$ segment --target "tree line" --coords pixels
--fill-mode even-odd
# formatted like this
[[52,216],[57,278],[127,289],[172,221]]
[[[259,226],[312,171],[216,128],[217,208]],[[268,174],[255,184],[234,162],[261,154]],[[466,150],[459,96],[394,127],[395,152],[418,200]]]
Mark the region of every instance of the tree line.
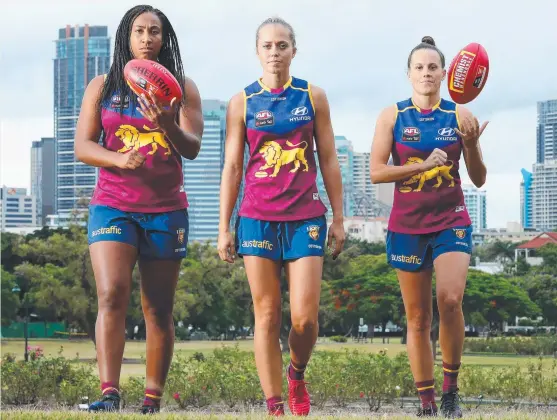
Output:
[[[84,332],[94,341],[97,309],[96,288],[87,245],[87,235],[84,228],[73,226],[67,229],[54,230],[45,228],[27,236],[3,233],[1,239],[2,264],[1,269],[1,321],[4,326],[21,319],[24,306],[45,322],[64,321],[68,327]],[[390,321],[404,328],[406,322],[402,300],[395,272],[387,263],[384,244],[367,242],[348,238],[344,252],[334,261],[329,256],[325,256],[320,313],[320,335],[355,335],[361,317],[373,332],[373,326],[381,326],[385,332],[386,324]],[[523,260],[514,263],[514,244],[495,242],[476,249],[474,253],[503,261],[504,273],[493,275],[470,268],[463,304],[467,324],[477,327],[489,326],[500,330],[504,321],[514,322],[515,315],[533,318],[542,316],[544,325],[557,325],[557,246],[548,244],[537,252],[543,259],[543,265],[531,267]],[[212,337],[245,333],[244,327],[253,326],[253,308],[242,258],[230,265],[221,261],[215,248],[208,243],[191,243],[188,247],[188,256],[182,262],[176,293],[174,317],[178,326],[176,332],[179,339],[189,335],[187,325]],[[126,322],[128,337],[133,337],[135,325],[144,328],[139,291],[139,274],[137,267],[133,274],[133,285]],[[282,337],[286,338],[290,325],[288,313],[288,289],[286,279],[282,278],[283,312]],[[20,294],[12,292],[16,286],[21,290]]]

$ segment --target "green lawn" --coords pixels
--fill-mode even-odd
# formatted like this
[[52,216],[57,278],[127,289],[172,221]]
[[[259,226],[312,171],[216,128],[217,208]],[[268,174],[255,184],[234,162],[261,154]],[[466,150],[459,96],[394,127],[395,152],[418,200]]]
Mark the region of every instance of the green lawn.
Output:
[[[77,356],[82,360],[90,360],[94,362],[95,356],[95,349],[92,341],[86,340],[75,341],[50,339],[44,340],[30,341],[29,346],[41,346],[45,355],[55,356],[62,348],[62,356],[73,359]],[[316,346],[316,350],[342,351],[346,349],[356,349],[364,351],[377,352],[385,348],[388,355],[392,356],[405,351],[405,346],[400,343],[400,339],[391,339],[389,343],[383,344],[381,339],[375,339],[373,343],[356,343],[350,341],[346,343],[337,343],[320,340]],[[253,340],[240,340],[223,342],[214,341],[176,342],[175,347],[176,352],[190,354],[197,352],[207,353],[223,345],[238,345],[241,350],[253,351]],[[122,376],[127,377],[131,375],[144,375],[145,368],[141,360],[145,353],[145,342],[133,341],[127,341],[124,356],[129,362],[123,364]],[[470,364],[488,366],[512,366],[518,364],[525,367],[529,361],[534,361],[534,358],[525,356],[489,356],[463,355],[463,364]],[[23,358],[24,345],[23,340],[2,340],[1,354],[11,353],[16,355],[19,360]],[[549,367],[553,359],[547,356],[543,362]]]
[[[111,415],[97,415],[86,413],[80,413],[73,411],[57,411],[51,412],[8,410],[2,412],[2,419],[57,420],[82,419],[103,419],[107,418],[137,420],[143,419],[146,417],[139,414],[127,414],[119,413]],[[466,419],[507,419],[520,420],[524,419],[541,420],[548,420],[555,417],[551,414],[547,412],[526,411],[492,410],[479,410],[472,413],[466,413]],[[247,412],[233,415],[227,414],[202,414],[183,412],[178,413],[162,413],[157,415],[157,419],[173,420],[182,419],[202,420],[225,419],[239,419],[262,420],[270,418],[262,413],[258,413],[252,414]],[[311,418],[316,419],[337,419],[346,418],[360,420],[369,419],[371,415],[361,415],[349,413],[343,415],[339,413],[333,416],[329,415],[325,416],[310,414]],[[415,415],[389,414],[389,419],[397,420],[408,419],[415,419]],[[291,418],[292,419],[300,417],[284,416],[285,419]]]
[[[92,341],[88,340],[74,340],[76,341],[49,339],[51,340],[38,340],[29,342],[29,346],[38,346],[42,347],[44,354],[47,355],[56,356],[62,347],[62,356],[69,358],[75,358],[77,354],[80,359],[94,359],[96,355],[94,346]],[[238,342],[240,349],[249,351],[253,350],[253,341],[247,341],[228,342],[212,341],[177,342],[175,345],[175,351],[182,351],[191,353],[198,352],[208,352],[225,344],[234,345]],[[124,359],[140,359],[145,356],[145,342],[137,341],[126,341]],[[23,358],[24,344],[23,340],[2,340],[1,353],[13,353],[19,358]]]

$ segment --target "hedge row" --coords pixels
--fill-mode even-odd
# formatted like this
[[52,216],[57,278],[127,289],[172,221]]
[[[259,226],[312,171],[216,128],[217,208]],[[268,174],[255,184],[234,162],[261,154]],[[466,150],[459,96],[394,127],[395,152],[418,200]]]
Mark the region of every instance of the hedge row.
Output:
[[494,338],[465,340],[464,350],[470,352],[495,353],[507,353],[519,355],[528,355],[532,356],[547,355],[552,355],[557,353],[557,334],[551,334],[547,335],[541,335],[529,337]]
[[[366,402],[372,411],[401,397],[417,397],[406,353],[389,358],[384,351],[374,354],[357,351],[334,352],[326,351],[316,351],[308,367],[306,376],[313,404],[318,408],[330,403],[339,408],[357,401]],[[215,404],[224,404],[229,407],[241,405],[249,407],[263,403],[263,397],[255,366],[253,353],[240,351],[237,347],[223,347],[206,356],[198,352],[193,356],[176,355],[171,366],[164,397],[166,404],[176,404],[183,409],[204,407]],[[94,364],[79,363],[62,357],[38,357],[26,363],[7,356],[2,359],[1,367],[2,385],[1,399],[3,404],[18,405],[42,403],[76,406],[86,396],[91,401],[99,398],[99,383]],[[472,365],[463,365],[459,379],[460,394],[464,397],[476,397],[481,394],[486,398],[500,399],[510,403],[525,400],[546,403],[557,402],[557,359],[549,367],[540,360],[532,360],[526,368],[514,367],[480,367]],[[132,377],[121,383],[123,406],[137,406],[141,404],[144,391],[144,377]],[[435,372],[437,392],[441,393],[442,369],[437,365]],[[284,395],[286,395],[286,384],[284,380]]]

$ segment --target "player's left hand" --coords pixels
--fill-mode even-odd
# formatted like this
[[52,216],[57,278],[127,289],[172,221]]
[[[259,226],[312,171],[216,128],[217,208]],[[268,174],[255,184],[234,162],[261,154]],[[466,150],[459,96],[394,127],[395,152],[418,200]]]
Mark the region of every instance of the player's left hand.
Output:
[[[343,248],[345,240],[345,233],[343,223],[342,221],[333,221],[328,231],[328,238],[327,245],[329,249],[333,249],[332,254],[333,261],[335,260],[341,252]],[[333,240],[334,242],[334,250],[333,247]]]
[[175,118],[178,105],[176,98],[172,99],[169,107],[163,107],[157,97],[153,93],[149,92],[149,97],[143,94],[137,98],[140,105],[137,109],[145,118],[166,132],[175,122]]
[[460,124],[462,131],[455,127],[455,132],[461,137],[464,147],[470,149],[476,147],[479,141],[479,139],[489,122],[490,121],[485,121],[480,128],[479,122],[477,118],[471,115],[469,117],[468,115],[463,118]]

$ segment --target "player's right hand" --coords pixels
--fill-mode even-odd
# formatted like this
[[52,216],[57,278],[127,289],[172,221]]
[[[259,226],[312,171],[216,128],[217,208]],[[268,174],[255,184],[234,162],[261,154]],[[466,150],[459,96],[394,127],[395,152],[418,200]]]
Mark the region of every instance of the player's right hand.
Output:
[[129,151],[131,152],[125,153],[119,153],[118,160],[117,158],[116,166],[122,169],[129,169],[133,170],[139,168],[144,164],[145,160],[145,156],[140,153],[141,152],[134,150]]
[[220,232],[218,236],[217,248],[220,257],[222,261],[225,261],[229,263],[234,263],[235,257],[234,241],[230,232]]
[[435,148],[428,158],[424,161],[422,165],[424,170],[428,170],[439,166],[443,166],[447,160],[447,156],[446,152],[440,149]]

